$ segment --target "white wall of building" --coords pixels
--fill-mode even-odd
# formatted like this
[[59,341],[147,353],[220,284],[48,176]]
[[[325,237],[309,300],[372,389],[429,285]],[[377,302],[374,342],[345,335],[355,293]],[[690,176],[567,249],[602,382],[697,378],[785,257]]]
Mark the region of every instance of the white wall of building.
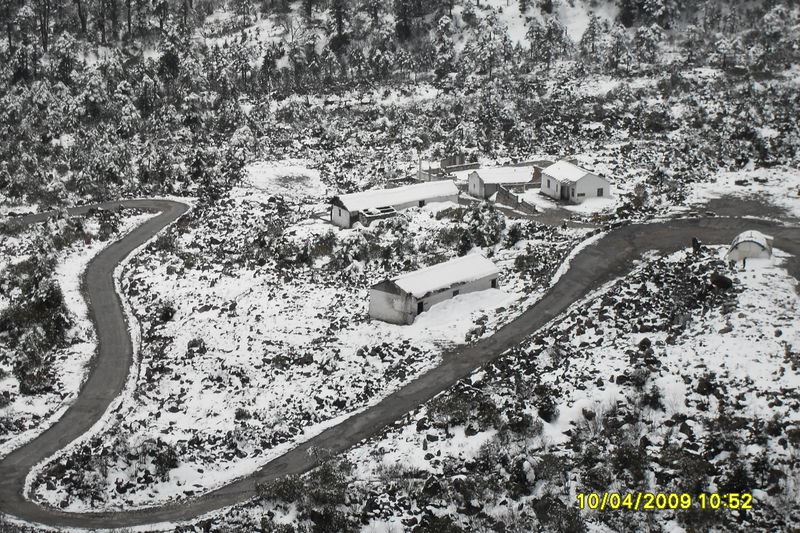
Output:
[[331,208],[331,221],[336,225],[343,228],[351,228],[351,213],[344,208],[333,205]]
[[372,288],[370,291],[369,313],[372,318],[395,324],[412,324],[417,315],[418,305],[422,301],[423,312],[427,312],[435,305],[459,295],[493,288],[493,280],[496,288],[498,275],[494,274],[470,282],[465,284],[429,295],[424,298],[417,299],[410,295],[404,293],[396,294]]
[[471,196],[478,198],[484,197],[483,186],[482,180],[477,172],[471,172],[468,177],[468,191]]
[[390,323],[403,325],[413,323],[414,315],[411,311],[412,304],[416,307],[416,302],[412,302],[413,298],[409,295],[392,293],[374,288],[370,289],[369,312],[369,317]]
[[[570,203],[582,203],[586,198],[601,197],[610,197],[610,184],[604,179],[598,176],[592,174],[588,174],[579,180],[572,186],[570,186]],[[574,195],[572,194],[574,188]]]
[[541,179],[541,192],[546,195],[556,199],[560,199],[560,188],[559,181],[554,178],[546,173],[547,172],[542,172]]

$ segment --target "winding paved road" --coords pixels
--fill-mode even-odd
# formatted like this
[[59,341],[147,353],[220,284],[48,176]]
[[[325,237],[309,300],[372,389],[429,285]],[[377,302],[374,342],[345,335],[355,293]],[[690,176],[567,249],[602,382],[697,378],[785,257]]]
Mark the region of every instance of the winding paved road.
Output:
[[[693,218],[629,225],[614,230],[594,244],[585,248],[572,260],[569,270],[535,305],[491,336],[471,346],[463,346],[445,354],[440,365],[409,383],[374,406],[325,431],[264,466],[253,474],[191,500],[142,510],[79,514],[40,506],[24,498],[23,489],[26,477],[31,468],[89,430],[123,389],[132,360],[131,343],[119,299],[114,289],[113,270],[120,261],[144,242],[186,211],[188,207],[175,201],[139,200],[120,203],[125,206],[160,211],[158,215],[100,253],[88,266],[86,278],[89,305],[97,326],[99,343],[99,356],[78,398],[57,423],[34,440],[0,460],[0,511],[27,521],[56,526],[95,528],[131,526],[189,520],[211,511],[249,499],[254,495],[256,483],[271,480],[288,474],[305,472],[315,466],[307,451],[312,446],[341,452],[369,437],[502,353],[542,327],[592,290],[630,270],[633,261],[650,249],[668,253],[688,247],[693,236],[707,243],[726,243],[744,229],[756,229],[774,235],[776,246],[794,255],[788,266],[791,274],[800,280],[800,229],[770,221],[734,218]],[[46,215],[24,216],[26,223],[43,220]],[[70,210],[74,214],[84,213],[88,207]],[[102,206],[111,207],[120,204],[113,201]]]

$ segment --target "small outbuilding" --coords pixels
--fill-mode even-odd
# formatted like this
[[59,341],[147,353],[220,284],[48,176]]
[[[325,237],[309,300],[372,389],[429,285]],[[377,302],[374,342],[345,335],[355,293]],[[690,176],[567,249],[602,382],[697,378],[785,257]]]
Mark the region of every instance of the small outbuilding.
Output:
[[725,257],[731,261],[741,261],[748,258],[769,258],[772,254],[772,249],[773,237],[766,235],[754,230],[748,230],[738,235],[732,242]]
[[485,199],[489,198],[497,192],[500,186],[511,188],[525,188],[526,185],[532,185],[534,178],[534,168],[526,166],[514,167],[500,167],[481,169],[476,170],[470,173],[468,177],[468,191],[471,196],[478,198]]
[[541,192],[555,199],[575,204],[581,203],[588,198],[597,197],[610,197],[610,184],[606,179],[588,171],[572,163],[561,160],[541,170]]
[[365,225],[369,224],[372,220],[394,216],[397,211],[411,207],[421,207],[430,203],[445,202],[458,202],[459,189],[451,179],[446,181],[436,181],[410,185],[389,189],[370,190],[361,192],[342,195],[334,197],[331,203],[331,221],[340,227],[349,228],[356,222],[361,222]]
[[395,324],[412,324],[417,316],[438,303],[462,294],[496,288],[498,284],[499,270],[492,261],[479,254],[472,254],[457,258],[391,279],[383,281],[371,287],[370,294],[369,313],[372,318]]

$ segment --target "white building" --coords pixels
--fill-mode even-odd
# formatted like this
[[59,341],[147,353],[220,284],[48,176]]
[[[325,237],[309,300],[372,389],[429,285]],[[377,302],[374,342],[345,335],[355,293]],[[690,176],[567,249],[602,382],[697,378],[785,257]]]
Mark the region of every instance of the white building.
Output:
[[492,261],[479,254],[470,254],[385,281],[379,283],[373,286],[370,291],[369,313],[372,318],[396,324],[411,324],[418,315],[438,303],[461,294],[489,289],[497,288],[499,271]]
[[607,180],[576,165],[565,161],[558,161],[542,170],[541,181],[541,192],[546,195],[558,200],[576,204],[583,202],[586,198],[597,197],[610,197],[610,184]]
[[366,225],[373,219],[392,217],[397,211],[411,207],[421,207],[431,203],[451,201],[457,203],[459,192],[453,180],[428,182],[389,189],[370,190],[357,193],[347,194],[334,197],[331,203],[331,221],[340,227],[349,228],[356,222],[360,221]]
[[529,166],[523,166],[519,167],[501,167],[481,169],[476,170],[470,173],[468,177],[468,191],[471,196],[484,199],[489,198],[497,192],[499,186],[514,187],[522,187],[533,182],[534,178],[534,169]]
[[754,230],[749,230],[738,235],[732,242],[726,255],[726,259],[734,261],[741,261],[747,258],[769,258],[772,254],[772,249],[773,237],[766,235]]

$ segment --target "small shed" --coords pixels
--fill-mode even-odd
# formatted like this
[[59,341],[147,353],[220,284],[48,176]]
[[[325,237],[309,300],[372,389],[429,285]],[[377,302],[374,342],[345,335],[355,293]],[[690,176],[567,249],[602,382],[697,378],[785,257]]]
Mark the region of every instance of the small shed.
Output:
[[508,188],[518,187],[523,188],[527,185],[533,183],[534,177],[534,172],[533,168],[524,166],[514,167],[511,166],[507,167],[500,167],[481,169],[471,172],[468,177],[468,191],[471,196],[484,199],[489,198],[497,192],[500,186],[504,186]]
[[479,254],[472,254],[457,258],[391,279],[383,281],[371,287],[370,292],[369,313],[372,318],[395,324],[412,324],[417,316],[438,303],[462,294],[496,288],[498,284],[499,270],[492,261]]
[[585,199],[593,197],[610,197],[610,183],[606,179],[588,171],[572,163],[561,160],[541,170],[541,192],[555,199],[575,204],[582,203]]
[[360,220],[359,216],[363,213],[361,221],[367,223],[372,220],[383,218],[393,215],[397,211],[411,207],[421,207],[430,203],[450,201],[457,202],[459,193],[458,188],[452,180],[421,183],[388,189],[380,189],[342,195],[334,197],[331,202],[331,221],[340,227],[349,228],[356,222]]
[[748,258],[769,258],[772,254],[772,249],[773,237],[766,235],[754,230],[748,230],[738,235],[732,242],[726,255],[727,259],[733,261],[741,261]]

